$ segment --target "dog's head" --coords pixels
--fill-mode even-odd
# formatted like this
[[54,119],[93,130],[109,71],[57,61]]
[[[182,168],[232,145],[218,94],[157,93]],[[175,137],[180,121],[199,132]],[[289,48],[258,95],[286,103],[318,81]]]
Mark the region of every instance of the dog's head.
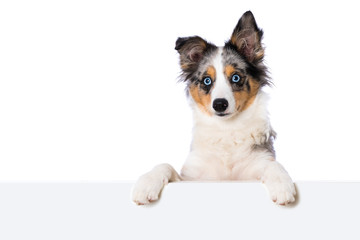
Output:
[[252,13],[248,10],[240,19],[233,32],[229,41],[222,47],[218,47],[197,36],[182,38],[177,39],[175,49],[180,53],[180,63],[182,71],[181,77],[187,84],[187,90],[196,104],[202,111],[211,116],[227,117],[226,118],[233,116],[249,107],[252,103],[261,87],[270,83],[266,74],[266,68],[263,63],[264,51],[261,42],[263,32],[258,27]]

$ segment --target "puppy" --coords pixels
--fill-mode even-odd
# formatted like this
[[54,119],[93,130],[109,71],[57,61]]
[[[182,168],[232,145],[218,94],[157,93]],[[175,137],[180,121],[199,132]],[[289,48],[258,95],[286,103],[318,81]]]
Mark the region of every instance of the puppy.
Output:
[[181,38],[177,39],[175,48],[180,55],[181,77],[187,86],[186,90],[191,102],[194,120],[193,139],[190,152],[180,175],[168,164],[161,164],[139,178],[133,189],[133,201],[138,204],[146,204],[157,200],[162,189],[169,182],[187,180],[213,181],[226,180],[261,180],[267,188],[271,198],[276,204],[284,205],[295,201],[295,188],[292,180],[284,168],[275,159],[273,144],[276,135],[270,124],[266,107],[267,95],[261,90],[265,86],[271,84],[267,74],[267,69],[263,62],[264,50],[261,43],[263,32],[257,25],[252,13],[248,10],[239,20],[230,38],[223,47],[218,47],[197,36]]

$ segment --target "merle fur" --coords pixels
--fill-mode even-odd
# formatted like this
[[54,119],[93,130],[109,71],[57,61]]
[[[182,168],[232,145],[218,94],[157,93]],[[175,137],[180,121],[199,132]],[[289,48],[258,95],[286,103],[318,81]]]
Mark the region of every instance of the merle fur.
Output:
[[[200,84],[202,80],[201,74],[198,70],[201,65],[206,63],[208,58],[219,48],[213,44],[210,43],[198,36],[194,36],[190,37],[182,37],[178,38],[175,45],[175,49],[180,53],[180,65],[186,63],[187,67],[182,69],[180,77],[181,80],[187,83],[187,87],[194,83],[196,84]],[[260,83],[260,87],[272,84],[268,75],[268,71],[263,62],[263,57],[252,59],[248,56],[250,50],[246,49],[243,47],[240,48],[229,39],[225,44],[223,54],[231,60],[225,60],[234,65],[241,65],[242,70],[248,75]],[[239,20],[234,30],[232,35],[237,34],[242,34],[245,38],[247,33],[256,33],[258,41],[255,46],[258,48],[262,48],[261,42],[263,35],[262,29],[258,28],[257,24],[253,15],[250,11],[247,11]],[[196,53],[189,56],[187,55],[193,47],[202,49],[199,51],[193,51]],[[198,47],[203,45],[206,47]],[[249,86],[245,87],[249,90]]]
[[264,141],[258,144],[255,144],[252,146],[253,150],[263,151],[264,150],[271,153],[275,158],[276,153],[273,145],[274,141],[275,140],[277,135],[275,131],[272,129],[271,128],[270,135],[267,139],[265,135],[264,137]]
[[234,44],[232,44],[229,39],[225,44],[224,48],[224,52],[227,51],[228,53],[231,52],[235,59],[233,61],[239,62],[243,62],[245,63],[245,67],[244,72],[249,75],[255,80],[258,81],[261,87],[268,85],[271,87],[272,83],[268,75],[268,71],[267,67],[263,64],[263,60],[259,61],[257,61],[254,63],[248,61],[241,53]]
[[[211,43],[210,43],[198,36],[193,36],[191,37],[179,37],[176,42],[175,50],[177,50],[180,54],[180,64],[186,63],[189,66],[186,68],[182,68],[181,79],[182,81],[187,82],[194,83],[198,83],[202,80],[200,75],[197,71],[199,67],[204,61],[206,59],[219,48]],[[200,51],[195,51],[195,54],[188,56],[188,52],[191,51],[191,47],[195,48],[203,44],[206,46]]]

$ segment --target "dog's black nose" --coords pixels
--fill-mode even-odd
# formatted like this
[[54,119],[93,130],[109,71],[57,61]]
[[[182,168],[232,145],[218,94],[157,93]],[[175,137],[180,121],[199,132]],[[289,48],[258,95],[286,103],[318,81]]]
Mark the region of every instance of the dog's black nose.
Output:
[[213,101],[213,107],[215,111],[219,112],[223,112],[227,109],[228,105],[228,101],[226,99],[222,98],[218,98]]

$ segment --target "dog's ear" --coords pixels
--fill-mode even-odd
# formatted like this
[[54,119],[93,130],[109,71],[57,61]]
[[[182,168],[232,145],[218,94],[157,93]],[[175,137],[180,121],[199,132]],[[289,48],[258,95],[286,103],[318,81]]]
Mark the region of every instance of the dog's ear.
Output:
[[257,25],[254,17],[251,11],[246,11],[243,15],[238,22],[231,36],[230,43],[234,45],[240,53],[243,56],[250,62],[258,62],[262,60],[264,56],[264,50],[261,44],[262,34],[263,36],[263,30],[259,29]]
[[205,40],[200,37],[196,36],[192,36],[194,37],[179,38],[177,39],[175,49],[179,52],[180,56],[180,64],[182,69],[185,70],[189,70],[194,68],[200,62],[203,57],[205,52],[207,49],[209,45]]

